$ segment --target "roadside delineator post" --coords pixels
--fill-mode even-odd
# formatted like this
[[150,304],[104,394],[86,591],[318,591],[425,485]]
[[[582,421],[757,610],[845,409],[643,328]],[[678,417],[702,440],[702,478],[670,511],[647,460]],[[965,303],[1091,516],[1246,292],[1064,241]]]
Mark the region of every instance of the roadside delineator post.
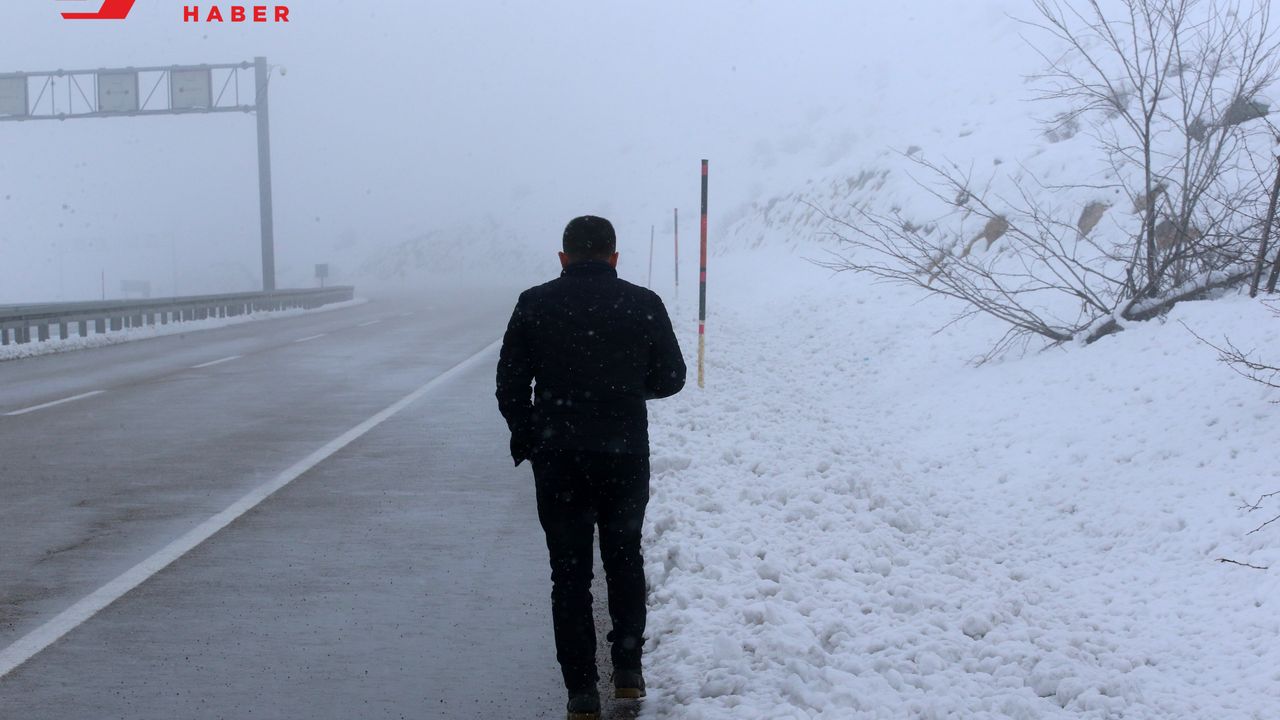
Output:
[[679,298],[679,246],[678,231],[679,227],[678,216],[678,208],[674,208],[673,213],[674,243],[674,271],[675,293],[675,299],[678,304]]
[[705,388],[704,366],[705,346],[706,300],[707,254],[707,219],[708,197],[708,159],[703,159],[701,165],[701,212],[700,235],[700,287],[699,320],[698,365],[698,387]]
[[652,289],[652,277],[654,248],[655,226],[651,224],[651,235],[649,259],[648,276],[646,287]]

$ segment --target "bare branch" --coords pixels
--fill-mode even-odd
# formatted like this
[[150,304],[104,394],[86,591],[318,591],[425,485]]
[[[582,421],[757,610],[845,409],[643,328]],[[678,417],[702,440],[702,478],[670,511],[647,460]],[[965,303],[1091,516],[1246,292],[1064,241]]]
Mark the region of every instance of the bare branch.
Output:
[[1219,558],[1215,561],[1221,563],[1231,564],[1251,569],[1260,570],[1264,571],[1269,570],[1269,566],[1258,566],[1225,558]]

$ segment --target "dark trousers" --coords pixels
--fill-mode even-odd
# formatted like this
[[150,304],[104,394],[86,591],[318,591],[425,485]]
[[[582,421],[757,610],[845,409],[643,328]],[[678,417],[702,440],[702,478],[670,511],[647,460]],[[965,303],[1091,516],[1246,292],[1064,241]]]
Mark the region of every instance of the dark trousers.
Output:
[[539,518],[545,532],[552,574],[552,611],[558,661],[569,693],[593,690],[598,681],[595,659],[596,639],[590,588],[593,576],[593,534],[598,524],[612,630],[608,636],[614,668],[640,669],[646,617],[646,590],[641,547],[641,530],[649,493],[649,456],[543,450],[533,458]]

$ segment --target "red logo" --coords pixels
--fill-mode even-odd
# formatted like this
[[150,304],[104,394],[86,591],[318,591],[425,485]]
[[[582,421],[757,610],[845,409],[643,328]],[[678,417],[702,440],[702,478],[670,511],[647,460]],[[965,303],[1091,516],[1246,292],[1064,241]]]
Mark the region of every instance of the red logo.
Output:
[[127,17],[136,0],[102,0],[101,8],[96,12],[62,12],[63,18],[78,20],[86,19],[109,20],[123,20]]
[[[290,8],[286,5],[235,5],[223,6],[213,3],[202,8],[198,5],[183,5],[183,23],[189,23],[290,23]],[[125,20],[137,0],[98,0],[102,3],[96,12],[62,12],[63,19],[74,20]]]

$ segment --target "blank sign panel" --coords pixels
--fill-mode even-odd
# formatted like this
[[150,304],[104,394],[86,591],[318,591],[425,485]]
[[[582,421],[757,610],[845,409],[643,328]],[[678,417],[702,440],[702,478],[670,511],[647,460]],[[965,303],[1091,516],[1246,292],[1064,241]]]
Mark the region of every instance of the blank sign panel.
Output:
[[100,112],[135,112],[139,110],[139,91],[138,74],[134,72],[104,72],[98,74],[98,108]]
[[194,69],[190,70],[175,70],[170,73],[170,96],[171,108],[175,110],[208,108],[212,106],[212,74],[210,69]]
[[29,112],[27,87],[28,83],[26,76],[0,76],[0,116],[26,116]]

